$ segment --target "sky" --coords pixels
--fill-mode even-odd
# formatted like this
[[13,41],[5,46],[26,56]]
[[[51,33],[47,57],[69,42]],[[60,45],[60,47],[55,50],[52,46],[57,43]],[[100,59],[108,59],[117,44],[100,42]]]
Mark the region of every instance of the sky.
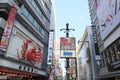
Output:
[[86,0],[55,0],[54,3],[55,3],[56,21],[56,34],[55,32],[56,36],[56,39],[60,39],[60,37],[66,37],[66,33],[65,35],[64,31],[60,31],[60,29],[65,28],[66,28],[66,23],[69,23],[69,28],[74,29],[76,30],[74,31],[71,30],[69,33],[69,37],[76,37],[76,42],[81,39],[87,25],[88,27],[90,24],[90,16],[88,8],[88,1]]
[[[58,41],[60,38],[61,37],[66,37],[66,33],[65,35],[64,31],[60,31],[60,29],[66,28],[66,23],[69,23],[69,28],[74,29],[76,30],[74,31],[70,31],[69,33],[69,37],[74,37],[76,38],[76,42],[81,39],[85,30],[86,26],[89,26],[90,24],[90,16],[88,8],[88,1],[86,0],[54,0],[55,9],[56,15],[56,21],[55,32],[56,37],[55,35],[55,37]],[[65,61],[64,59],[60,61],[62,62],[61,65],[63,69],[63,71],[65,71],[64,64],[65,66]],[[65,72],[63,72],[63,75],[65,75]]]

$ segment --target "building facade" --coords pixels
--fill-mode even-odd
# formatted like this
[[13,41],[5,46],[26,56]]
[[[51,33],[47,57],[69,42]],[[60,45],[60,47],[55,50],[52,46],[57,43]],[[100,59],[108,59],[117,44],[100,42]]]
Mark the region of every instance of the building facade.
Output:
[[[45,80],[48,78],[47,65],[47,61],[49,37],[50,30],[52,25],[56,26],[50,21],[54,19],[51,18],[51,14],[53,16],[52,10],[53,8],[52,7],[53,5],[51,0],[1,0],[0,3],[0,64],[0,76],[2,76],[2,78],[13,80],[28,80],[26,79],[32,80],[30,79],[41,80],[39,79]],[[54,30],[52,27],[52,31],[54,32]]]
[[77,56],[78,54],[77,58],[78,70],[78,77],[79,79],[77,80],[97,80],[98,73],[97,70],[97,65],[96,61],[98,56],[96,53],[95,46],[96,46],[95,42],[94,38],[95,39],[93,32],[92,26],[88,26],[90,27],[87,27],[84,33],[82,38],[79,42],[79,47],[77,51]]
[[[97,2],[97,15],[99,22],[101,36],[104,44],[103,45],[103,49],[102,49],[100,54],[101,56],[101,66],[99,74],[100,75],[100,79],[103,80],[119,80],[120,78],[119,79],[120,74],[119,70],[120,66],[119,67],[120,63],[119,65],[120,59],[120,53],[119,55],[120,49],[120,23],[119,25],[120,21],[120,12],[119,5],[120,1],[118,0],[114,0],[106,1],[102,0]],[[101,13],[103,14],[105,15],[101,15]],[[105,4],[107,5],[104,5]],[[104,11],[106,12],[103,12]]]
[[[110,0],[106,1],[102,0],[88,0],[90,9],[90,14],[94,12],[95,10],[97,18],[98,21],[96,29],[97,29],[97,34],[99,46],[99,50],[101,58],[101,65],[99,71],[99,79],[102,80],[119,80],[120,78],[119,79],[120,74],[119,69],[119,63],[120,61],[119,60],[120,42],[119,38],[120,39],[119,33],[120,31],[120,23],[119,25],[120,21],[119,19],[120,15],[119,4],[120,1],[118,0]],[[96,8],[91,10],[92,6],[91,8],[92,3],[94,6]],[[90,19],[93,21],[96,19]]]

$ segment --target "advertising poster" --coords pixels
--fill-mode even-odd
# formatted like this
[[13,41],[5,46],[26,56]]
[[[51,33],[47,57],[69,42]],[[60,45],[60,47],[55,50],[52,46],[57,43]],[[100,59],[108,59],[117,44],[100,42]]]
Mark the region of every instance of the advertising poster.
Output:
[[70,38],[65,37],[61,37],[60,40],[60,50],[61,52],[60,57],[63,58],[71,58],[75,57],[75,49],[76,51],[75,38],[73,37],[68,37]]
[[120,0],[95,0],[96,4],[97,15],[100,28],[101,36],[104,41],[108,35],[120,24],[120,8],[119,10],[120,6],[120,3],[119,5],[120,1]]
[[5,29],[3,33],[2,39],[0,43],[0,49],[4,51],[6,51],[8,44],[10,36],[14,22],[17,10],[16,7],[16,5],[14,5],[11,10],[9,15]]
[[8,57],[18,60],[22,62],[24,62],[28,64],[31,64],[32,65],[40,68],[41,66],[41,64],[44,58],[43,53],[43,48],[35,42],[35,41],[28,37],[24,34],[15,28],[13,28],[13,31],[15,32],[12,32],[10,41],[6,55],[6,57]]

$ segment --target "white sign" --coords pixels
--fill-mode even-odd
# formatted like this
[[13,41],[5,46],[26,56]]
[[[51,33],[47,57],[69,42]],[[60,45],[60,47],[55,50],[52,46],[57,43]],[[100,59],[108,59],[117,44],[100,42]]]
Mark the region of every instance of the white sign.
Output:
[[112,30],[114,29],[119,25],[120,21],[120,8],[119,10],[120,4],[119,5],[120,1],[120,0],[97,0],[97,4],[96,2],[97,6],[97,15],[100,28],[101,34],[102,39],[104,40],[110,33],[110,32],[114,31]]
[[51,31],[49,35],[49,40],[48,53],[47,63],[48,65],[52,65],[53,52],[53,48],[54,36],[54,32]]

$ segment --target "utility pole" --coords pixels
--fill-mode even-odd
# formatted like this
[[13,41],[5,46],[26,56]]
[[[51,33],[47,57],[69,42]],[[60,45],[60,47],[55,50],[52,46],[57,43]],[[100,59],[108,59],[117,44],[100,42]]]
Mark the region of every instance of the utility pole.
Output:
[[[69,71],[70,67],[69,62],[69,58],[66,58],[66,74],[67,80],[70,80],[70,75]],[[73,29],[69,29],[69,24],[67,22],[66,27],[66,29],[60,29],[60,31],[65,30],[66,34],[67,39],[69,36],[69,31],[71,30],[76,31]]]

